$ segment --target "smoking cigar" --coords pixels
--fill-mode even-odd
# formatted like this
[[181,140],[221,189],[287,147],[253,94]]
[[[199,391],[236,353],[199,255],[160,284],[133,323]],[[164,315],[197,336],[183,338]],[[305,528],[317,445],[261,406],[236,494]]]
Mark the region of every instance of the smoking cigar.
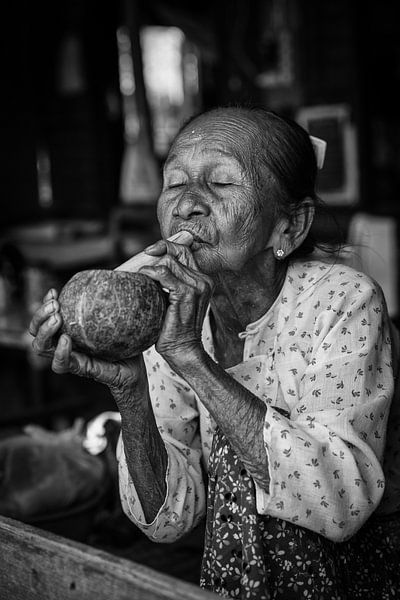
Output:
[[[129,259],[114,269],[115,270],[133,272],[137,272],[141,267],[154,265],[159,261],[160,257],[158,256],[151,256],[142,251]],[[193,235],[187,231],[181,231],[168,238],[168,241],[172,241],[189,247],[193,241]]]

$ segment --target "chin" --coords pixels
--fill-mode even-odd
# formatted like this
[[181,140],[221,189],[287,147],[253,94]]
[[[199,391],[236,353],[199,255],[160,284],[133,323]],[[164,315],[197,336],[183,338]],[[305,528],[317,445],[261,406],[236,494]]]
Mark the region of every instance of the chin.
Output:
[[222,271],[226,270],[226,265],[223,265],[221,261],[218,257],[212,256],[200,250],[194,252],[193,254],[200,271],[206,274],[210,275],[222,272]]

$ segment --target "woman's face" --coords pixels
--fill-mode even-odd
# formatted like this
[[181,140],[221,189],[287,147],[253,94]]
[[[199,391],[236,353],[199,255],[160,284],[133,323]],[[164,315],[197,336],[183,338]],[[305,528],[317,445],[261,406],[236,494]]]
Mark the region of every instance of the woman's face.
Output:
[[183,229],[190,231],[195,236],[192,248],[197,264],[204,272],[213,273],[225,270],[240,271],[247,262],[266,247],[274,225],[272,216],[274,212],[271,197],[266,189],[261,202],[251,175],[249,161],[246,157],[251,156],[251,138],[249,134],[249,122],[244,119],[206,116],[197,119],[183,131],[172,147],[164,167],[163,187],[158,204],[158,216],[163,236],[167,237]]

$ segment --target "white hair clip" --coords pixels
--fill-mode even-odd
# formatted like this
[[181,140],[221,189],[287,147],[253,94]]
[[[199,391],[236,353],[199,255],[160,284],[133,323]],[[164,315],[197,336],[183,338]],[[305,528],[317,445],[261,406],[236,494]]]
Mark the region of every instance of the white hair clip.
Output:
[[317,137],[309,135],[309,137],[313,147],[315,153],[317,165],[318,169],[322,169],[324,163],[326,150],[327,146],[327,142]]

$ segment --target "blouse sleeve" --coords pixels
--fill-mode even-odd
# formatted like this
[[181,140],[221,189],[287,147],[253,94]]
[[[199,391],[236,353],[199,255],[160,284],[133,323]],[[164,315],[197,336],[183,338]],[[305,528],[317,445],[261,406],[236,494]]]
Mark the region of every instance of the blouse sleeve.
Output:
[[268,406],[264,430],[265,449],[268,455],[271,480],[268,494],[257,487],[257,505],[259,512],[287,520],[317,532],[334,541],[343,541],[353,535],[364,523],[380,502],[385,484],[381,463],[384,449],[387,419],[394,386],[388,318],[384,299],[379,286],[371,284],[357,287],[337,296],[337,301],[328,305],[315,320],[312,345],[305,370],[301,377],[296,378],[291,357],[287,356],[281,364],[282,371],[279,375],[283,394],[292,410],[289,419]]
[[153,347],[145,353],[145,359],[151,400],[157,424],[167,450],[168,462],[166,478],[167,490],[164,502],[152,523],[146,523],[142,507],[127,467],[122,439],[120,438],[117,450],[120,495],[123,509],[127,516],[152,540],[158,542],[172,542],[195,527],[205,513],[205,489],[202,472],[201,459],[202,452],[199,430],[199,417],[195,395],[185,382],[172,371]]

